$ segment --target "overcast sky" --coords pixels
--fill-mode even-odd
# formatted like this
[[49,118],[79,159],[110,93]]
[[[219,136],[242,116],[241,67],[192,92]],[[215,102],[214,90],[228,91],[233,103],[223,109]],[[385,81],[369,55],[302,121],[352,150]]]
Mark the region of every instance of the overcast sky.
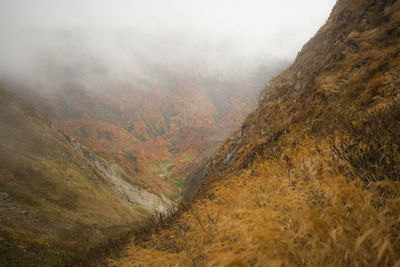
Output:
[[204,60],[206,65],[212,65],[231,57],[253,59],[269,57],[292,60],[305,42],[312,37],[325,22],[336,1],[329,0],[173,0],[5,0],[0,0],[0,75],[9,72],[16,74],[33,72],[38,69],[38,65],[50,60],[59,65],[72,66],[84,57],[104,67],[113,66],[114,71],[122,72],[137,68],[131,61],[196,62]]

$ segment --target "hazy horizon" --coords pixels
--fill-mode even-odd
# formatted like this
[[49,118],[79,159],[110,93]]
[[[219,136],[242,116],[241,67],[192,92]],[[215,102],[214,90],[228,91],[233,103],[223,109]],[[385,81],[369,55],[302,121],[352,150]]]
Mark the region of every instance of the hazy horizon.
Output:
[[109,2],[104,0],[72,1],[50,0],[32,1],[16,0],[10,1],[0,0],[0,29],[2,33],[0,48],[0,79],[14,78],[27,82],[45,83],[47,87],[56,86],[61,78],[54,73],[69,73],[69,77],[63,79],[82,79],[87,81],[101,79],[115,79],[128,80],[153,78],[154,67],[175,71],[188,70],[206,74],[240,73],[260,64],[272,64],[292,61],[305,42],[312,37],[325,22],[334,4],[334,0],[319,1],[313,0],[299,2],[294,0],[276,1],[210,1],[191,1],[175,0],[171,1],[151,0],[146,2],[121,0]]

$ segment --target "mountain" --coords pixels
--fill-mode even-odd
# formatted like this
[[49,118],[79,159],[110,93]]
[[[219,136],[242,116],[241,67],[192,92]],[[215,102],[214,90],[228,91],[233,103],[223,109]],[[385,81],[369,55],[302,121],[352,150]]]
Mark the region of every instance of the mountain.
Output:
[[158,195],[163,195],[173,200],[178,198],[184,181],[190,171],[200,159],[209,157],[216,149],[241,123],[247,114],[255,109],[260,90],[264,85],[264,79],[277,73],[287,64],[279,61],[267,65],[259,64],[244,71],[242,67],[231,67],[231,71],[220,75],[208,74],[193,67],[182,70],[177,65],[175,70],[151,64],[145,65],[152,77],[141,78],[133,77],[126,80],[98,77],[103,82],[94,84],[87,82],[87,77],[78,71],[51,66],[42,70],[47,77],[56,77],[61,83],[60,88],[49,88],[47,84],[42,85],[33,83],[28,85],[23,82],[7,82],[8,86],[31,103],[42,112],[46,112],[59,128],[95,152],[97,157],[119,165],[123,168],[126,180],[133,186],[138,186]]
[[[393,1],[362,1],[362,3],[351,3],[347,1],[338,1],[328,21],[299,53],[293,65],[267,83],[260,98],[260,105],[257,110],[247,117],[240,130],[228,140],[215,159],[214,169],[219,172],[225,169],[242,169],[252,163],[257,156],[276,158],[285,155],[285,149],[290,146],[297,146],[301,140],[307,136],[320,139],[328,137],[330,143],[341,146],[333,150],[345,149],[346,153],[360,153],[348,159],[363,180],[375,180],[380,178],[371,177],[366,173],[378,171],[375,166],[364,169],[363,163],[373,165],[378,162],[392,170],[396,163],[388,159],[378,150],[386,144],[396,143],[397,115],[398,50],[397,43],[399,37],[397,12],[398,4]],[[397,181],[397,172],[384,174]],[[349,155],[337,155],[345,158]]]
[[5,266],[35,265],[39,263],[57,265],[69,258],[80,254],[112,237],[123,234],[141,224],[148,216],[157,212],[165,213],[174,207],[171,201],[132,185],[125,180],[122,168],[115,164],[109,165],[106,161],[99,159],[82,145],[59,130],[47,116],[33,107],[10,90],[0,87],[0,239],[0,265]]
[[194,199],[187,211],[178,217],[172,227],[166,226],[162,232],[156,232],[144,241],[134,242],[123,251],[123,257],[108,260],[111,266],[288,266],[295,265],[318,266],[398,266],[400,257],[400,216],[399,157],[400,135],[400,2],[377,0],[338,0],[327,22],[303,48],[291,66],[268,82],[260,98],[258,108],[248,116],[242,125],[211,158],[189,176],[184,191],[186,200]]

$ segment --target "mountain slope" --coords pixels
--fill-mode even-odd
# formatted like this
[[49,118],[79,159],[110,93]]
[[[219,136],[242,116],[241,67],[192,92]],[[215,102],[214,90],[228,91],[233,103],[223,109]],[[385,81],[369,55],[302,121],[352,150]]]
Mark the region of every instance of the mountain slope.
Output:
[[[58,261],[66,257],[69,252],[79,253],[112,237],[131,230],[147,216],[157,211],[164,212],[171,206],[170,202],[139,188],[134,187],[122,179],[118,166],[109,167],[106,162],[97,160],[92,153],[57,129],[47,116],[37,110],[9,90],[0,87],[0,235],[0,265],[22,264]],[[38,249],[29,250],[38,246]]]
[[[194,67],[181,70],[151,65],[147,66],[152,76],[143,81],[132,77],[126,81],[111,79],[99,84],[88,84],[84,75],[70,77],[66,70],[56,66],[43,70],[43,75],[59,78],[60,82],[66,80],[60,88],[47,88],[31,84],[23,86],[18,83],[10,83],[10,87],[40,110],[49,114],[59,128],[95,152],[97,156],[118,164],[124,169],[128,182],[134,185],[139,185],[149,191],[167,196],[172,199],[177,198],[183,182],[189,171],[196,163],[199,158],[208,157],[240,124],[247,114],[256,108],[257,98],[264,82],[260,77],[270,77],[287,64],[281,62],[274,62],[269,65],[261,65],[250,69],[232,66],[230,72],[221,77],[205,74]],[[99,77],[100,82],[105,78]]]
[[221,148],[212,159],[192,175],[186,189],[186,198],[190,199],[193,192],[198,192],[193,205],[177,221],[175,225],[153,235],[146,241],[134,241],[124,251],[124,258],[109,261],[114,265],[221,266],[280,266],[284,265],[333,266],[374,265],[398,266],[400,259],[399,215],[400,211],[399,163],[400,129],[400,1],[362,0],[358,1],[338,0],[327,22],[302,49],[292,66],[268,83],[256,111],[249,115],[241,127]]
[[[289,145],[295,145],[305,136],[322,136],[329,132],[332,136],[343,139],[350,138],[362,138],[365,143],[367,136],[376,133],[376,138],[387,138],[379,129],[367,128],[367,121],[375,122],[385,117],[389,120],[380,122],[376,126],[395,133],[397,128],[397,113],[399,73],[399,49],[398,45],[400,34],[399,30],[398,5],[397,1],[365,1],[355,2],[339,1],[326,24],[319,31],[314,38],[305,45],[292,66],[267,84],[259,108],[247,118],[240,131],[224,146],[222,155],[233,155],[230,159],[217,156],[215,168],[221,171],[227,163],[239,168],[244,167],[252,162],[256,154],[262,155],[279,156],[283,154],[283,148]],[[366,133],[367,130],[376,132]]]

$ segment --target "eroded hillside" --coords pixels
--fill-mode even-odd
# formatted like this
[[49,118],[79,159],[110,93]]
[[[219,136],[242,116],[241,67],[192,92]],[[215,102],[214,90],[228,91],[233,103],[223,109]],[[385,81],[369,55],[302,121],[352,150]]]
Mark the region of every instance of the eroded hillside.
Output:
[[197,196],[188,211],[178,218],[175,224],[149,236],[147,240],[135,240],[123,250],[122,258],[110,260],[110,265],[125,266],[286,266],[296,265],[317,266],[398,266],[400,262],[399,216],[400,212],[399,162],[400,100],[400,1],[363,0],[357,1],[339,0],[326,23],[303,48],[292,66],[268,83],[260,99],[259,107],[245,121],[242,126],[222,147],[212,159],[192,175],[186,190],[188,200],[196,190]]
[[19,266],[28,264],[53,264],[58,265],[70,258],[86,251],[90,248],[98,245],[113,237],[126,233],[140,224],[145,217],[157,212],[165,213],[174,206],[171,201],[130,184],[123,179],[124,172],[117,166],[111,166],[106,162],[97,158],[85,148],[56,128],[50,119],[10,91],[0,87],[0,242],[0,266]]

